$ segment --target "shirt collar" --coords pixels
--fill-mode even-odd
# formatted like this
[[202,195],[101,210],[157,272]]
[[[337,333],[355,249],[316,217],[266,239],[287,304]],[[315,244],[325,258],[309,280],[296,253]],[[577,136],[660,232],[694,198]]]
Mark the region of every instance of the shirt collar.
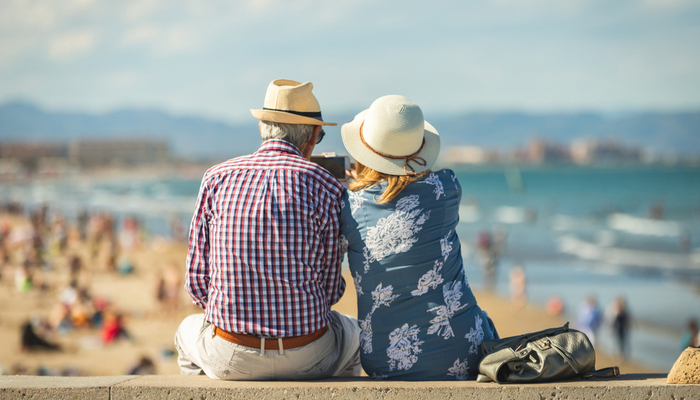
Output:
[[302,154],[298,148],[290,143],[283,140],[277,139],[272,139],[264,142],[256,152],[256,154],[261,153],[277,152],[290,153],[299,156],[303,158]]

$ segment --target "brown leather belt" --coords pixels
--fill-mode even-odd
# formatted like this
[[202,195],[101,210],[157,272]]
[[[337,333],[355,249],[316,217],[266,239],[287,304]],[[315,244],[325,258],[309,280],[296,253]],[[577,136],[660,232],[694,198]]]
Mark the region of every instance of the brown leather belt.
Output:
[[[252,335],[236,333],[225,331],[215,326],[213,328],[215,334],[223,339],[238,345],[254,348],[261,348],[261,339]],[[326,325],[325,327],[306,335],[286,338],[282,338],[282,343],[283,349],[291,349],[301,347],[309,344],[315,341],[321,337],[327,332],[328,328]],[[266,350],[279,350],[278,338],[264,338],[267,339],[264,341]]]

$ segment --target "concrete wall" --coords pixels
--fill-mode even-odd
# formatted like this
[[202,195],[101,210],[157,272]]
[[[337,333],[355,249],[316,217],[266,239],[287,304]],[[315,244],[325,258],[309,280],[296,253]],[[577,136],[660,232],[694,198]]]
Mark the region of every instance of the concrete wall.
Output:
[[493,383],[478,383],[474,381],[406,382],[363,379],[345,379],[297,382],[248,382],[216,381],[203,376],[155,376],[71,377],[0,376],[0,399],[212,399],[260,400],[277,399],[395,399],[399,400],[466,399],[537,399],[600,399],[700,399],[700,385],[667,385],[665,375],[629,374],[616,379],[588,381],[579,380],[546,384],[514,385],[500,385]]

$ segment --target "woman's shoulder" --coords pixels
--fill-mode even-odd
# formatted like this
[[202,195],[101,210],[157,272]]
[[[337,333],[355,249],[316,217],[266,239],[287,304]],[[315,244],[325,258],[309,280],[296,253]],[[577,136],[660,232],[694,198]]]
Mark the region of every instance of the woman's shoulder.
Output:
[[412,188],[409,192],[421,194],[422,193],[432,192],[436,195],[436,199],[440,199],[445,193],[449,197],[460,191],[460,187],[456,176],[452,170],[448,169],[443,169],[426,174],[409,186]]
[[442,170],[432,171],[424,175],[414,183],[434,183],[440,181],[443,185],[448,184],[451,184],[457,181],[457,177],[455,173],[450,169],[440,169]]
[[446,169],[441,169],[430,173],[426,176],[428,177],[432,176],[433,178],[437,178],[446,181],[454,181],[457,179],[456,175],[453,170],[452,170],[448,168],[444,168]]

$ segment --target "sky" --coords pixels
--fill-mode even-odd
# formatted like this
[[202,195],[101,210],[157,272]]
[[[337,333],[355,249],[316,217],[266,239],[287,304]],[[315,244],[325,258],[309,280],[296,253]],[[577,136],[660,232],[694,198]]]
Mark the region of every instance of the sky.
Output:
[[197,0],[0,0],[0,104],[16,100],[34,103],[47,110],[101,113],[123,108],[160,109],[176,115],[198,115],[235,123],[252,118],[248,109],[262,107],[266,86],[277,77],[312,82],[327,121],[336,113],[359,112],[381,95],[402,94],[420,105],[425,114],[482,111],[569,112],[672,111],[700,109],[700,2],[693,0],[499,0],[477,1],[283,0],[219,1]]

